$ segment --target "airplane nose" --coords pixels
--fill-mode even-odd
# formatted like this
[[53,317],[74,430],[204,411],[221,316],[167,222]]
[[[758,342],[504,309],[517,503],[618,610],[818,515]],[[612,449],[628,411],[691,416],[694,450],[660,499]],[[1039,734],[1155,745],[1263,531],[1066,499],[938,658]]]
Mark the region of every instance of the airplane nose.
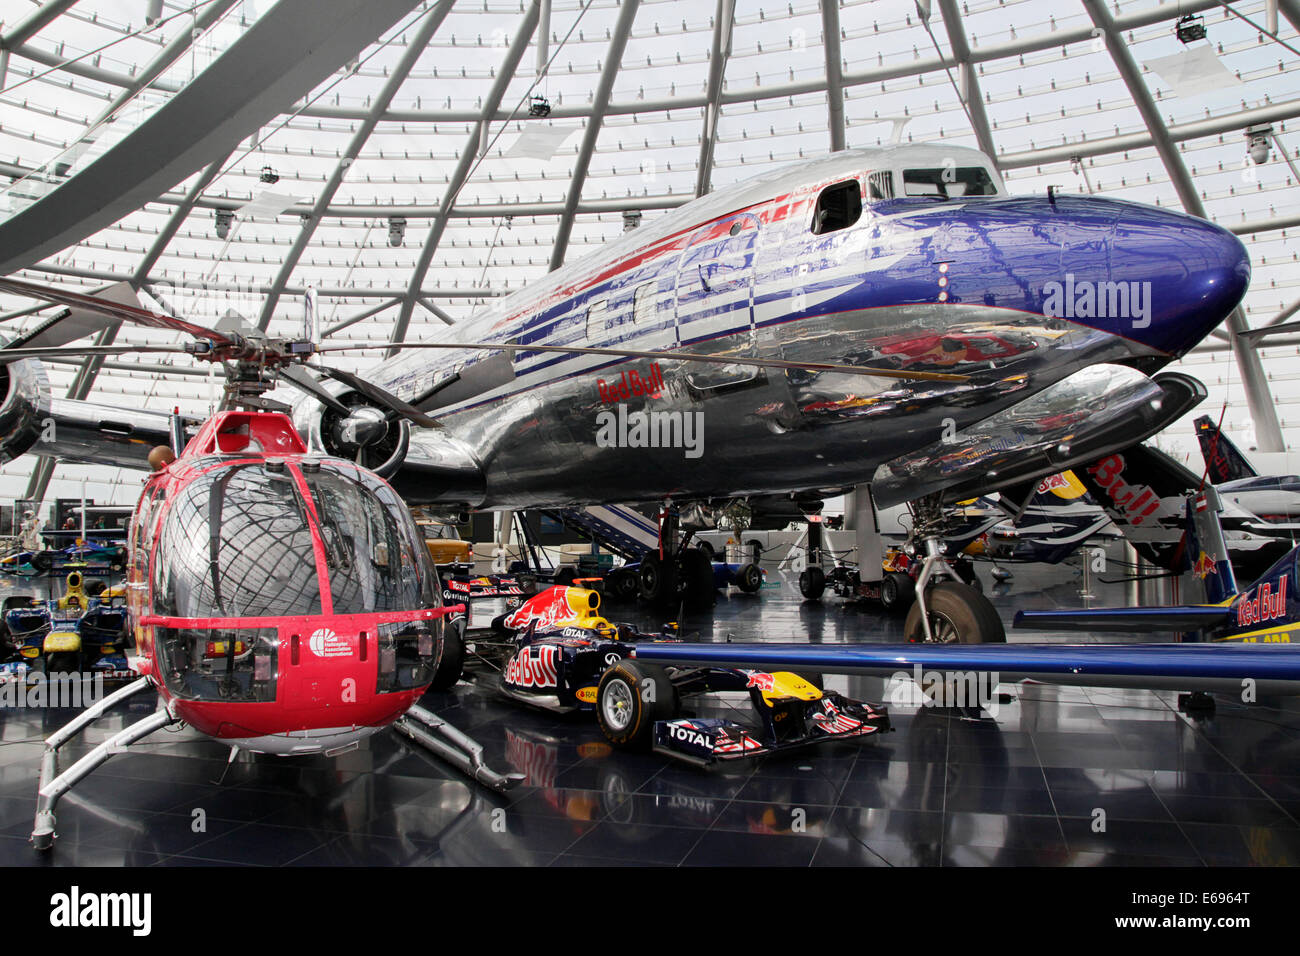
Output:
[[1250,279],[1250,260],[1246,248],[1234,234],[1203,219],[1156,208],[1126,203],[1117,216],[1113,227],[1109,268],[1111,284],[1107,292],[1121,300],[1127,293],[1128,311],[1117,313],[1116,332],[1174,357],[1181,357],[1219,325],[1241,301]]

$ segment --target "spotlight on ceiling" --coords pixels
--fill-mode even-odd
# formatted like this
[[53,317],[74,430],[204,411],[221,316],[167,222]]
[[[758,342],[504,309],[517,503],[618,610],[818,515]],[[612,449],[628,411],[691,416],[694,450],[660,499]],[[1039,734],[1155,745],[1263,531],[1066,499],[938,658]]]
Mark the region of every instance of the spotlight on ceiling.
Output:
[[540,118],[544,118],[549,116],[551,112],[551,106],[547,98],[541,95],[533,95],[528,110],[529,117]]
[[407,222],[405,218],[401,217],[390,217],[388,220],[388,242],[389,246],[394,248],[402,246],[404,238]]
[[215,214],[216,232],[218,238],[223,240],[227,239],[230,233],[230,229],[233,219],[233,211],[228,209],[218,209]]
[[1248,127],[1245,132],[1247,143],[1247,151],[1250,158],[1256,165],[1260,165],[1268,161],[1270,154],[1270,140],[1273,134],[1272,126],[1267,124]]
[[626,232],[638,228],[641,223],[642,215],[641,211],[631,210],[626,210],[622,212],[623,231]]
[[262,167],[259,178],[260,182],[267,184],[274,184],[278,182],[280,177],[270,165]]
[[1187,15],[1182,17],[1177,21],[1175,31],[1177,37],[1182,43],[1186,44],[1206,38],[1207,33],[1203,17],[1199,15]]

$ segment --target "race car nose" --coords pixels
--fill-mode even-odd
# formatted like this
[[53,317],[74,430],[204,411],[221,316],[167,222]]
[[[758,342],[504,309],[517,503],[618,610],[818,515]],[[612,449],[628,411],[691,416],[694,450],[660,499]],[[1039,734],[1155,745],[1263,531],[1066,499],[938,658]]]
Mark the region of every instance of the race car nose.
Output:
[[1250,258],[1242,242],[1230,232],[1203,219],[1151,207],[1125,204],[1114,225],[1109,269],[1112,294],[1121,299],[1127,292],[1128,311],[1116,316],[1116,332],[1174,357],[1181,357],[1219,325],[1241,301],[1250,279]]

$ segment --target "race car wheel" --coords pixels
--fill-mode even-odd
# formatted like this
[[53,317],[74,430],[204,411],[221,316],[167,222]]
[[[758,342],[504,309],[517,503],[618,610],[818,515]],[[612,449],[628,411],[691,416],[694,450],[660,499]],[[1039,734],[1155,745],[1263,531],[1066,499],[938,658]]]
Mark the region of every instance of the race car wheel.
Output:
[[615,599],[621,601],[634,601],[639,593],[639,583],[636,573],[629,571],[618,571],[611,574],[608,579],[611,587],[611,596]]
[[[990,602],[979,592],[967,585],[951,581],[940,581],[930,587],[926,594],[933,643],[958,643],[967,644],[1006,643],[1005,631],[1000,618]],[[926,639],[921,620],[921,604],[916,602],[909,611],[904,626],[904,638],[911,643],[924,643]]]
[[908,609],[915,596],[915,583],[909,575],[901,572],[886,572],[881,583],[881,604],[887,611],[898,612]]
[[756,564],[745,564],[736,572],[735,584],[745,593],[756,593],[761,589],[763,581],[762,572]]
[[80,655],[74,652],[61,652],[48,655],[45,662],[45,670],[47,677],[54,674],[74,674],[80,672]]
[[700,541],[698,545],[699,550],[705,553],[709,560],[711,562],[716,560],[716,553],[711,544],[706,541]]
[[451,688],[460,680],[463,670],[465,655],[465,644],[461,627],[448,621],[443,628],[443,642],[442,653],[430,687],[433,691],[445,691]]
[[655,721],[672,719],[677,710],[677,691],[662,668],[629,659],[625,659],[605,670],[597,689],[597,719],[602,732],[610,743],[622,749],[644,751],[651,748]]
[[639,588],[642,599],[655,604],[665,603],[671,598],[675,590],[673,578],[675,569],[672,562],[664,562],[656,552],[651,552],[641,560],[639,572]]
[[576,571],[571,567],[563,567],[556,571],[553,582],[557,585],[572,586],[576,578]]
[[693,612],[706,611],[713,607],[716,600],[712,563],[708,555],[702,550],[692,548],[683,552],[680,558],[679,580],[684,587],[684,599],[686,609]]
[[824,591],[826,584],[826,575],[821,567],[808,567],[800,575],[798,581],[799,591],[805,600],[818,600]]
[[53,563],[51,557],[47,554],[42,552],[38,552],[32,554],[29,564],[35,569],[43,572],[51,570]]
[[125,569],[127,557],[125,549],[115,549],[110,560],[110,570],[114,572],[120,572]]

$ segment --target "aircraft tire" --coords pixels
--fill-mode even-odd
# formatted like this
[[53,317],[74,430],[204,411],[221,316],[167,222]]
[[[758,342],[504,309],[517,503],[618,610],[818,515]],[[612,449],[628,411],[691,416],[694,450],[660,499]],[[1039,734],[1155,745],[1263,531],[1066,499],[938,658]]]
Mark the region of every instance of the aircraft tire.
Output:
[[826,575],[821,567],[808,567],[800,575],[798,581],[799,590],[803,598],[810,601],[819,600],[825,589],[826,583]]
[[700,549],[692,548],[687,550],[681,555],[678,579],[684,587],[684,593],[679,599],[684,599],[686,609],[693,612],[706,611],[713,607],[716,600],[712,563],[708,555]]
[[[1006,642],[1005,629],[996,611],[984,595],[968,585],[951,581],[941,581],[929,586],[926,596],[931,622],[931,629],[937,643],[985,644]],[[904,625],[904,639],[910,643],[925,643],[925,635],[921,620],[921,604],[915,601],[907,615]]]
[[677,713],[677,692],[663,668],[624,658],[605,671],[598,686],[596,708],[599,727],[606,738],[615,747],[626,750],[647,751],[652,747],[655,721],[671,719]]

